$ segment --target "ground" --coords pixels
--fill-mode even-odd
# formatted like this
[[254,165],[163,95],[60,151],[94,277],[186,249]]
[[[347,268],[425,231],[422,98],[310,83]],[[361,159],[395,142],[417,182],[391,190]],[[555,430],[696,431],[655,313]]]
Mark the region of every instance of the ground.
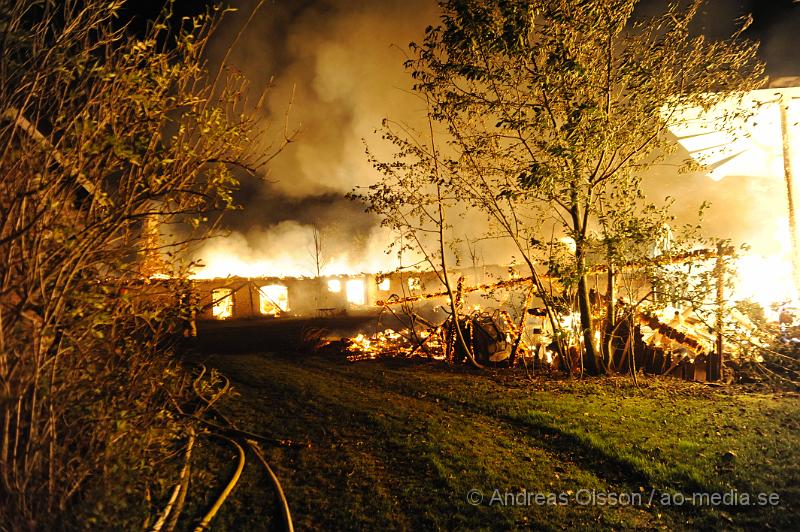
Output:
[[[525,371],[494,370],[480,371],[423,360],[388,359],[351,363],[330,353],[311,355],[293,352],[286,343],[262,343],[262,351],[249,351],[262,340],[253,328],[239,348],[227,353],[210,353],[223,344],[206,343],[206,348],[187,357],[187,364],[203,363],[229,378],[235,391],[221,400],[220,409],[241,428],[285,442],[265,447],[266,457],[283,484],[297,529],[353,530],[604,529],[743,529],[754,528],[795,529],[800,510],[800,402],[797,394],[712,387],[665,378],[639,378],[638,388],[629,377],[581,380],[560,375],[527,375]],[[253,460],[215,522],[217,530],[259,530],[279,527],[273,487]],[[188,512],[199,511],[214,498],[234,468],[234,451],[212,438],[201,439]]]

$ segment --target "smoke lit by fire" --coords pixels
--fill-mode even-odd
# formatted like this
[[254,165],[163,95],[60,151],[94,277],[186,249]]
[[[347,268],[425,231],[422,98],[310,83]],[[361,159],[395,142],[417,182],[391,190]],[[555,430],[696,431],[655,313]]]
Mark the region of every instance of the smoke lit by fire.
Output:
[[395,256],[385,253],[389,235],[378,227],[374,229],[365,243],[349,242],[340,237],[328,239],[323,231],[323,248],[316,254],[313,238],[314,227],[292,222],[284,222],[266,230],[253,230],[246,235],[237,232],[210,240],[204,244],[196,254],[203,266],[195,269],[195,278],[209,279],[235,276],[252,278],[257,277],[310,277],[316,275],[318,260],[321,275],[341,275],[365,272],[390,271],[397,267]]
[[[266,16],[255,19],[230,61],[254,80],[275,75],[277,84],[268,102],[267,119],[282,122],[291,93],[295,97],[289,118],[289,129],[300,125],[300,135],[274,163],[268,181],[251,185],[244,200],[247,209],[236,218],[232,234],[206,243],[195,254],[205,266],[194,271],[197,278],[311,276],[393,271],[398,265],[396,257],[385,252],[392,235],[377,227],[377,221],[361,212],[362,208],[339,197],[354,186],[374,183],[376,176],[364,157],[362,138],[379,157],[389,158],[373,131],[384,117],[410,122],[421,113],[421,102],[406,94],[411,82],[401,64],[407,42],[420,39],[422,28],[436,21],[434,1],[334,2],[320,0],[291,7],[275,5]],[[765,307],[793,299],[791,255],[782,160],[780,117],[776,102],[780,96],[787,105],[793,156],[800,150],[800,110],[799,89],[770,89],[749,95],[744,102],[726,102],[756,110],[748,117],[742,117],[738,135],[730,136],[714,127],[715,120],[691,120],[674,132],[685,150],[708,167],[705,174],[677,175],[672,167],[656,168],[645,184],[653,198],[669,195],[677,198],[678,224],[692,221],[700,202],[707,199],[714,204],[704,223],[708,234],[753,246],[734,266],[739,275],[731,299],[750,298]],[[481,257],[485,264],[507,264],[507,253],[492,250]],[[322,253],[315,257],[314,228],[323,230]],[[224,41],[210,59],[218,61],[225,46]],[[713,25],[716,17],[710,16],[706,22]],[[344,281],[339,290],[349,292]],[[305,201],[299,209],[293,201]],[[795,177],[800,172],[795,161]]]

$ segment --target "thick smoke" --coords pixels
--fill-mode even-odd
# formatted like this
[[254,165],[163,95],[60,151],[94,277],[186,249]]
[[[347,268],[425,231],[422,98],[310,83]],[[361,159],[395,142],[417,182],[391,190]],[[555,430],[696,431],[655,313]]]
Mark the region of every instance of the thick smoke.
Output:
[[[210,242],[198,253],[211,263],[210,255],[246,256],[266,264],[274,255],[276,246],[308,248],[304,240],[316,227],[321,230],[331,255],[348,256],[354,269],[388,258],[375,250],[385,246],[388,236],[378,228],[375,217],[365,214],[363,206],[343,198],[353,187],[372,184],[377,176],[365,157],[365,140],[373,150],[387,149],[374,133],[385,116],[404,120],[423,111],[420,101],[410,94],[411,79],[402,67],[409,41],[421,39],[424,27],[437,21],[435,0],[338,0],[293,1],[266,3],[240,38],[229,59],[229,65],[242,71],[255,84],[276,80],[269,94],[265,118],[273,124],[272,135],[282,135],[284,124],[290,133],[297,130],[295,138],[272,164],[264,182],[245,178],[238,196],[245,209],[226,218],[226,225],[234,231],[232,241],[222,245],[219,239]],[[228,17],[209,60],[219,65],[228,47],[257,2],[252,0],[236,3],[239,13]],[[284,232],[290,221],[294,231]],[[295,266],[302,269],[306,259]]]
[[[232,63],[254,79],[275,75],[277,86],[269,101],[271,118],[282,121],[293,89],[294,102],[290,112],[290,128],[300,125],[297,142],[288,147],[272,167],[273,191],[295,198],[350,191],[353,185],[372,183],[374,175],[363,154],[362,138],[369,137],[386,114],[402,116],[419,109],[419,102],[408,95],[410,81],[402,66],[405,49],[409,41],[419,38],[425,26],[435,20],[435,3],[431,0],[347,1],[324,0],[287,5],[267,6],[249,30]],[[278,37],[285,41],[274,51],[260,59],[259,51],[275,47]]]
[[[363,140],[382,158],[389,159],[388,147],[374,132],[384,117],[412,122],[424,112],[424,104],[410,93],[411,79],[403,67],[408,42],[421,40],[425,27],[438,21],[436,0],[278,0],[266,3],[244,33],[231,54],[229,65],[242,71],[256,86],[275,79],[264,116],[274,124],[273,135],[281,135],[285,117],[289,131],[299,128],[297,136],[271,165],[269,175],[262,181],[245,178],[238,199],[246,208],[228,217],[225,224],[234,232],[229,238],[213,240],[198,253],[209,263],[240,258],[264,265],[264,273],[273,273],[279,264],[286,274],[310,275],[315,269],[308,251],[315,226],[322,234],[331,264],[324,272],[333,274],[345,262],[354,270],[390,268],[393,262],[382,251],[389,237],[360,205],[342,197],[354,187],[373,183],[378,175],[366,160]],[[716,183],[700,174],[676,174],[669,165],[655,170],[645,182],[653,199],[668,195],[676,197],[679,222],[690,222],[704,198],[715,203],[707,221],[708,233],[757,244],[773,237],[782,215],[774,209],[774,197],[782,192],[780,180],[730,177]],[[710,1],[697,29],[713,38],[729,35],[738,17],[755,10],[757,18],[750,36],[761,39],[769,68],[782,75],[795,66],[785,50],[793,50],[797,35],[786,27],[797,23],[800,5],[790,11],[791,16],[772,21],[760,2]],[[228,17],[208,59],[217,65],[257,1],[233,2],[240,12]],[[639,8],[642,16],[664,11],[663,1],[644,0]],[[487,248],[485,262],[501,262],[501,250]]]

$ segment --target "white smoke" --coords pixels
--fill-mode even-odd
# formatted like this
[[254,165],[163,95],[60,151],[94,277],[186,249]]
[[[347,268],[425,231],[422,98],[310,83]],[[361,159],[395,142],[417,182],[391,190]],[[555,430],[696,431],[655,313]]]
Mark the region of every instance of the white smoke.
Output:
[[[342,248],[330,239],[324,228],[317,228],[292,221],[286,221],[268,228],[255,228],[246,233],[236,232],[204,242],[196,255],[203,258],[204,267],[195,268],[195,276],[199,278],[222,278],[230,276],[255,277],[316,276],[318,262],[321,275],[334,275],[351,273],[389,271],[396,267],[396,258],[383,252],[388,236],[382,228],[376,227],[361,245]],[[315,231],[320,245],[315,244]]]

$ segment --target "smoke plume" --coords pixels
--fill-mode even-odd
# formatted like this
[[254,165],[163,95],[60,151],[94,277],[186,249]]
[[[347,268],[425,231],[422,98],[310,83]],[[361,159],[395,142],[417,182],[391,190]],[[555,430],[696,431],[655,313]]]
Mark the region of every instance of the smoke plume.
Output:
[[[241,36],[227,63],[243,72],[256,85],[275,80],[268,97],[264,118],[273,124],[272,136],[282,134],[283,127],[299,133],[272,164],[263,181],[244,177],[237,198],[246,208],[227,217],[226,224],[234,232],[223,245],[221,239],[211,240],[199,253],[210,265],[212,256],[246,257],[267,265],[275,256],[277,246],[299,249],[308,247],[306,240],[316,227],[321,232],[331,256],[350,256],[352,268],[368,265],[363,258],[375,254],[377,244],[387,242],[374,217],[364,213],[364,207],[343,198],[353,187],[372,184],[377,176],[365,157],[365,140],[372,149],[385,149],[374,133],[385,116],[400,119],[422,112],[424,107],[410,93],[411,79],[402,67],[409,41],[421,39],[424,27],[437,21],[435,0],[353,0],[306,0],[265,4]],[[235,4],[240,11],[228,17],[210,55],[211,64],[219,64],[257,1],[249,0]],[[308,257],[301,261],[299,252],[295,269],[309,263]]]
[[[273,134],[281,134],[285,120],[289,132],[299,127],[299,133],[273,163],[263,181],[244,177],[237,198],[246,208],[227,217],[225,226],[234,232],[228,238],[211,240],[199,253],[208,264],[240,260],[263,265],[263,273],[311,275],[315,270],[310,240],[316,228],[322,237],[330,259],[324,273],[336,273],[346,265],[353,271],[390,268],[394,263],[382,251],[390,237],[378,227],[375,217],[364,212],[363,206],[345,199],[343,195],[354,187],[373,183],[378,176],[365,157],[364,140],[378,156],[388,160],[390,148],[373,133],[384,117],[412,122],[424,112],[424,104],[410,93],[411,79],[403,67],[409,41],[421,41],[425,26],[438,23],[438,9],[435,0],[278,0],[266,3],[242,35],[229,58],[229,66],[241,70],[256,86],[274,80],[263,117],[274,125]],[[651,197],[676,196],[679,222],[691,221],[704,198],[715,203],[707,220],[708,232],[756,244],[772,237],[784,214],[775,210],[773,203],[782,192],[780,180],[730,177],[716,183],[699,174],[676,175],[669,167],[655,168],[646,182]],[[715,38],[730,34],[738,17],[755,10],[757,18],[750,36],[762,39],[768,65],[782,74],[794,64],[785,50],[793,50],[800,5],[788,12],[792,15],[773,20],[760,3],[741,0],[734,2],[709,2],[696,30]],[[258,1],[233,2],[240,11],[228,17],[209,55],[210,64],[218,64]],[[664,2],[647,0],[639,6],[641,15],[654,14],[664,10]],[[502,251],[495,248],[485,262],[501,262]],[[224,274],[218,267],[203,274]]]

